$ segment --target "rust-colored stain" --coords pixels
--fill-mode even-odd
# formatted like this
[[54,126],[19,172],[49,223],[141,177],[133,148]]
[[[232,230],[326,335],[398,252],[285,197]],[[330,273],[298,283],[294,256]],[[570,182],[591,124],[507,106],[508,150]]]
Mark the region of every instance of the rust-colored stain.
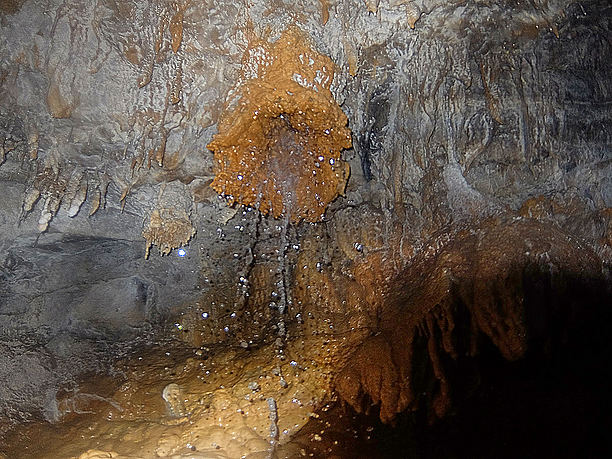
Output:
[[46,100],[48,109],[50,114],[53,118],[60,119],[69,118],[78,104],[78,100],[71,100],[63,94],[58,84],[54,81],[52,81],[49,87]]
[[329,7],[328,0],[320,0],[321,8],[321,21],[322,25],[326,25],[329,19]]
[[492,118],[500,124],[504,124],[501,114],[500,100],[496,95],[494,90],[492,90],[492,85],[494,85],[498,76],[495,71],[482,62],[480,64],[480,73],[488,108]]
[[0,13],[9,14],[13,14],[17,13],[20,9],[25,0],[0,0]]
[[241,79],[229,99],[219,122],[219,131],[208,146],[215,156],[215,178],[211,185],[218,193],[226,196],[230,205],[237,203],[255,207],[263,213],[279,217],[286,214],[294,222],[302,220],[313,222],[320,220],[330,202],[343,192],[349,171],[348,165],[340,159],[341,151],[352,146],[346,117],[329,90],[334,76],[334,65],[330,58],[311,49],[305,36],[296,28],[290,28],[274,43],[253,39],[244,56]]

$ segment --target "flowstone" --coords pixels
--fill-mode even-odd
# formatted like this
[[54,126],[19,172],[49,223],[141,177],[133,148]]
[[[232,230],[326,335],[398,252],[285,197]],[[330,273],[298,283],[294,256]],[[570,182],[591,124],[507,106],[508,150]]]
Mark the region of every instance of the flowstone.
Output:
[[231,92],[219,122],[219,131],[208,146],[215,154],[215,178],[211,185],[215,190],[227,198],[230,205],[237,203],[257,208],[263,213],[279,217],[285,213],[294,223],[303,220],[313,222],[321,219],[330,202],[343,193],[349,172],[348,165],[340,159],[341,150],[351,148],[351,136],[347,126],[347,118],[335,101],[329,88],[333,81],[335,65],[329,58],[311,50],[304,35],[294,27],[286,30],[274,44],[252,38],[243,58],[241,77],[238,84]]

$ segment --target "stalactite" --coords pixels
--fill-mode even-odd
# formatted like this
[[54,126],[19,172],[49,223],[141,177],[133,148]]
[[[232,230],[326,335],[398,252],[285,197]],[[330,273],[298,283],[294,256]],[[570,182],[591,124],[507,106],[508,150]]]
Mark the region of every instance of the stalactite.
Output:
[[64,196],[64,199],[68,206],[66,210],[67,214],[72,218],[77,215],[87,195],[87,188],[88,184],[83,170],[78,167],[72,174],[68,182]]
[[151,245],[157,245],[161,255],[167,255],[174,249],[186,245],[195,234],[195,230],[186,212],[176,210],[163,208],[165,209],[156,209],[152,212],[148,226],[144,229],[142,234],[147,242],[145,258],[148,258],[150,251]]
[[47,167],[38,173],[35,178],[25,196],[22,205],[22,213],[21,217],[23,220],[34,207],[41,197],[43,205],[38,222],[38,230],[42,232],[46,231],[51,220],[58,211],[64,197],[67,183],[59,174],[59,169],[51,167]]
[[[456,232],[454,239],[416,257],[410,266],[391,282],[380,310],[380,323],[377,330],[358,347],[336,380],[337,394],[359,412],[371,405],[379,405],[380,420],[388,422],[405,409],[414,410],[426,404],[432,419],[443,417],[451,406],[453,377],[461,358],[476,355],[485,337],[496,347],[506,360],[516,360],[524,356],[531,342],[537,342],[539,333],[550,337],[550,331],[539,330],[528,318],[554,314],[556,319],[544,322],[569,323],[571,315],[568,308],[581,305],[579,290],[568,292],[568,288],[559,288],[566,282],[580,283],[598,278],[601,272],[601,263],[595,253],[579,245],[557,229],[526,219],[507,217],[489,220],[473,231]],[[551,297],[546,304],[527,303],[529,284],[534,272],[545,272],[548,284],[544,284]],[[533,312],[527,308],[541,308]],[[558,304],[569,304],[565,309]]]
[[93,215],[99,210],[101,202],[101,197],[102,199],[100,188],[96,187],[93,193],[93,197],[91,203],[90,211],[89,212],[89,216]]
[[32,187],[27,193],[24,198],[24,201],[22,207],[24,215],[30,212],[40,197],[41,193],[39,189]]

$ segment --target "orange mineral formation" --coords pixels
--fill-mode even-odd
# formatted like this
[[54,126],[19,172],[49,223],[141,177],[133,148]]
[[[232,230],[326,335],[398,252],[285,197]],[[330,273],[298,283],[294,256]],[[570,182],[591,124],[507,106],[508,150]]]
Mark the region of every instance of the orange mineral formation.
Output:
[[[392,422],[398,413],[426,406],[431,421],[446,415],[452,405],[454,383],[466,358],[476,356],[484,343],[490,342],[508,362],[522,358],[528,350],[545,342],[550,346],[549,336],[564,336],[571,322],[585,312],[583,297],[598,277],[602,266],[595,252],[577,243],[554,226],[510,215],[501,216],[473,225],[470,230],[460,230],[444,243],[447,236],[435,238],[436,243],[413,258],[408,267],[391,281],[379,307],[378,323],[369,336],[359,345],[336,376],[335,385],[338,395],[360,413],[372,405],[378,405],[382,422]],[[356,271],[356,280],[368,291],[370,285],[376,286],[381,268],[374,258],[372,281],[368,283],[366,270]]]
[[243,58],[241,78],[229,97],[218,125],[219,131],[208,146],[215,158],[215,178],[210,186],[228,199],[230,205],[237,203],[254,207],[277,218],[284,215],[294,222],[302,220],[313,222],[322,218],[329,203],[343,192],[348,176],[349,166],[340,159],[341,150],[351,147],[350,131],[347,127],[347,119],[329,89],[334,76],[332,60],[312,50],[303,34],[295,28],[290,28],[274,43],[253,39]]

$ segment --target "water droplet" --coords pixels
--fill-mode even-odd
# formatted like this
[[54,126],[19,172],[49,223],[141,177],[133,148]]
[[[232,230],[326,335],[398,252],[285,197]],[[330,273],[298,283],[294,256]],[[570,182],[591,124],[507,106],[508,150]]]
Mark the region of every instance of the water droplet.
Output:
[[248,387],[251,391],[255,392],[259,390],[260,388],[259,384],[255,381],[252,381],[248,383]]

